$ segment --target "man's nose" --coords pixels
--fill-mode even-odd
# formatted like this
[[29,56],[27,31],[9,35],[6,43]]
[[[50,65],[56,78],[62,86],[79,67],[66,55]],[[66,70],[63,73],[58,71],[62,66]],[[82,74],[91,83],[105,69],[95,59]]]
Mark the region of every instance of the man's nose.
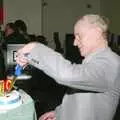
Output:
[[76,38],[75,40],[74,38],[73,45],[76,46],[77,46]]

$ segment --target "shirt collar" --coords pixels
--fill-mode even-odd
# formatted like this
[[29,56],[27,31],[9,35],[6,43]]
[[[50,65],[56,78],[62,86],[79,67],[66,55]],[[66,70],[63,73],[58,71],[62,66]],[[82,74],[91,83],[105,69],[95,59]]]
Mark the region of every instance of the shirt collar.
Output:
[[88,63],[93,57],[100,53],[104,51],[110,50],[110,48],[109,47],[105,47],[107,48],[99,49],[95,52],[91,53],[84,59],[82,63],[85,64],[83,63]]

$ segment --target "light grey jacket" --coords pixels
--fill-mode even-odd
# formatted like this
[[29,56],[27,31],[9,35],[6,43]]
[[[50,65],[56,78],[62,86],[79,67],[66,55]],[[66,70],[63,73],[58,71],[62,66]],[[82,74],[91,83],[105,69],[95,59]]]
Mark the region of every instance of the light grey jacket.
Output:
[[114,53],[112,52],[110,48],[102,49],[104,50],[99,50],[95,53],[93,53],[86,58],[84,60],[82,64],[72,64],[67,60],[64,59],[60,54],[55,52],[51,49],[41,44],[38,44],[32,51],[29,55],[28,58],[29,62],[33,65],[42,70],[50,76],[54,78],[59,84],[61,84],[74,88],[90,91],[91,92],[81,93],[77,92],[77,93],[70,94],[66,94],[64,97],[61,105],[55,109],[57,120],[112,120],[112,119],[114,115],[118,104],[118,100],[120,95],[120,57]]

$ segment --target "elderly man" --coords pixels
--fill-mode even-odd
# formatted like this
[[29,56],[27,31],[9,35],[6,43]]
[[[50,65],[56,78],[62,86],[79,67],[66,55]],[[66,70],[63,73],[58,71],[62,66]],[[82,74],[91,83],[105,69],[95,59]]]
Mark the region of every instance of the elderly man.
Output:
[[[40,118],[40,120],[97,120],[112,120],[115,113],[117,107],[120,94],[120,88],[119,90],[120,82],[120,57],[111,51],[112,50],[108,47],[107,36],[108,25],[104,18],[98,15],[94,14],[89,14],[80,18],[75,25],[74,30],[75,39],[74,40],[74,45],[78,47],[81,54],[85,58],[81,64],[73,64],[69,61],[64,59],[60,54],[45,46],[41,44],[37,43],[31,43],[27,45],[23,48],[18,51],[17,63],[21,65],[21,66],[25,66],[29,63],[44,71],[47,74],[55,79],[59,83],[71,87],[71,92],[66,93],[63,99],[62,104],[53,111],[43,114]],[[25,57],[26,52],[29,54]]]

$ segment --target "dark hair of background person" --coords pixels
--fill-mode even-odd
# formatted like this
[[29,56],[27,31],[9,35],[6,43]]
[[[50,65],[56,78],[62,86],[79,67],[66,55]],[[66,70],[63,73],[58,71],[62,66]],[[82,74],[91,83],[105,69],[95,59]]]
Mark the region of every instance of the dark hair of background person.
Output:
[[39,36],[36,36],[36,41],[41,43],[45,45],[48,45],[48,43],[45,36],[41,35],[37,35]]
[[27,41],[30,42],[28,33],[27,32],[27,26],[25,22],[23,20],[19,19],[14,22],[14,23],[20,34],[22,34]]
[[25,33],[27,33],[27,27],[26,23],[22,20],[19,19],[14,22],[15,25],[18,29],[19,30]]
[[34,34],[29,34],[28,37],[29,37],[29,41],[32,42],[36,40],[36,35]]

